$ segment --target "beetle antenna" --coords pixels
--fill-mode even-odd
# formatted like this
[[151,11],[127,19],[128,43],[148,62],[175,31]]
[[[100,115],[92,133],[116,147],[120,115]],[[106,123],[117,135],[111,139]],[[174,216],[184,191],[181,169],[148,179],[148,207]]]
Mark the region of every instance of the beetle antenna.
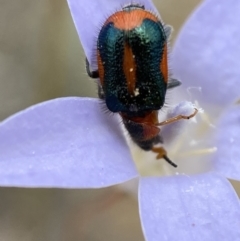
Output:
[[178,166],[173,162],[165,155],[164,154],[162,158],[171,165],[176,168]]

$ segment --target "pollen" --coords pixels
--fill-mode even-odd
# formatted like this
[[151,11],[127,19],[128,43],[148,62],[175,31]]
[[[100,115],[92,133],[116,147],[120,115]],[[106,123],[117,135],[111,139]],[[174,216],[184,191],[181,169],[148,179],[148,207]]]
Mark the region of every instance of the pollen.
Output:
[[134,91],[134,96],[137,96],[141,93],[139,93],[139,88],[136,88]]

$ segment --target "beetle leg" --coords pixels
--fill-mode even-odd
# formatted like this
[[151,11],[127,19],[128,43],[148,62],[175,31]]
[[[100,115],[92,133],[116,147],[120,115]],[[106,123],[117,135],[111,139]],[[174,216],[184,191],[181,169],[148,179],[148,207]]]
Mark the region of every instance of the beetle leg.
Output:
[[105,99],[105,96],[102,88],[98,83],[98,97],[103,100]]
[[92,71],[91,72],[90,67],[88,59],[86,57],[86,70],[89,77],[94,78],[99,78],[99,74],[98,70]]
[[169,89],[177,87],[181,85],[181,82],[177,79],[171,78],[168,83],[167,85],[167,89]]
[[164,25],[164,29],[167,39],[169,39],[173,30],[173,27],[169,25]]
[[171,165],[176,168],[178,166],[170,160],[167,156],[167,154],[166,150],[162,147],[153,147],[152,150],[153,152],[157,153],[157,155],[156,159],[160,159],[162,158],[166,161]]
[[198,113],[198,109],[194,108],[195,112],[194,110],[194,113],[188,116],[180,115],[176,116],[162,122],[156,124],[156,126],[161,126],[173,123],[179,120],[184,119],[188,119],[192,118]]

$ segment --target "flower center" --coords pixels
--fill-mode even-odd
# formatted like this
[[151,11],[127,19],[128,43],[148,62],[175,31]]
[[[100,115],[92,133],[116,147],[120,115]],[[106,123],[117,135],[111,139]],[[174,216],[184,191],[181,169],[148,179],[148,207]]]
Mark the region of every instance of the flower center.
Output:
[[[162,159],[160,160],[156,160],[156,154],[150,151],[146,152],[139,148],[130,141],[130,147],[133,158],[135,162],[140,175],[145,176],[153,176],[172,175],[180,173],[189,174],[193,174],[208,171],[211,169],[210,160],[211,155],[217,150],[216,146],[214,145],[213,136],[216,127],[214,125],[215,121],[208,113],[202,112],[197,115],[195,121],[185,121],[180,134],[169,143],[164,146],[168,153],[168,157],[179,166],[176,169],[172,167]],[[196,105],[198,107],[197,102]]]

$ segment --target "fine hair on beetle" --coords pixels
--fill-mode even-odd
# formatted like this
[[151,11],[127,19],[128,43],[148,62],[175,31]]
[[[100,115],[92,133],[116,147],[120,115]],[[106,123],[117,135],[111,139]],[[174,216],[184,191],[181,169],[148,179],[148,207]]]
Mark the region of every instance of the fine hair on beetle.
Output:
[[102,26],[97,38],[95,56],[94,61],[97,60],[97,70],[91,70],[88,59],[86,59],[86,68],[88,75],[92,78],[99,79],[98,84],[98,95],[104,105],[104,112],[118,113],[130,137],[137,146],[146,151],[151,151],[157,154],[156,159],[162,158],[174,167],[178,166],[167,157],[167,153],[163,146],[158,147],[157,144],[163,144],[160,132],[160,126],[167,125],[182,119],[189,119],[196,115],[198,109],[191,115],[187,116],[181,115],[159,122],[159,114],[167,109],[166,99],[170,90],[182,84],[179,80],[172,78],[171,72],[169,68],[169,40],[172,29],[169,25],[165,25],[157,14],[153,13],[145,9],[144,5],[132,3],[115,12],[107,18]]

